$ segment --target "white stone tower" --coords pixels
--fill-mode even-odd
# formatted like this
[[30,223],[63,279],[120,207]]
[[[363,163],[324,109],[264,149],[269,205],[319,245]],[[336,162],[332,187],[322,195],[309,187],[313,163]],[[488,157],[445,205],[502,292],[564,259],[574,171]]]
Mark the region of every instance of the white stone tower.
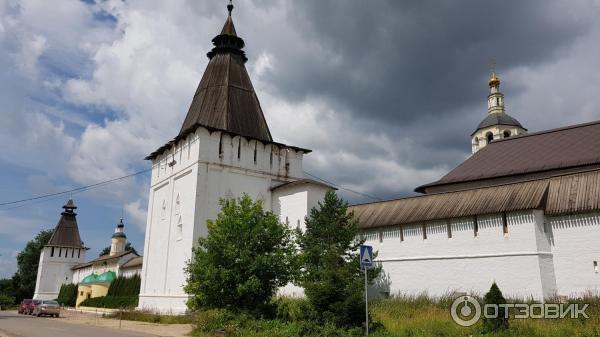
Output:
[[504,96],[500,91],[500,80],[493,71],[489,81],[490,93],[488,96],[488,113],[486,117],[478,126],[471,136],[472,140],[472,153],[476,152],[487,145],[491,141],[497,139],[506,138],[518,135],[524,134],[528,131],[517,120],[505,112]]
[[66,205],[63,206],[64,210],[61,214],[61,218],[56,226],[50,239],[44,247],[40,256],[35,289],[34,298],[39,299],[56,299],[58,295],[61,285],[72,282],[72,267],[85,261],[85,250],[79,234],[75,211],[76,207],[72,199],[69,199]]
[[116,255],[125,251],[125,249],[127,242],[127,238],[124,232],[123,218],[121,218],[115,229],[115,231],[112,236],[111,241],[110,256]]
[[207,55],[210,59],[179,133],[174,139],[145,158],[152,161],[152,168],[139,305],[143,309],[171,313],[185,312],[188,297],[183,290],[186,280],[184,269],[199,238],[207,235],[206,220],[215,219],[220,209],[219,198],[238,197],[245,193],[255,200],[262,200],[265,209],[275,212],[282,222],[294,227],[302,226],[308,210],[318,203],[330,187],[303,178],[302,158],[309,150],[274,142],[245,66],[247,58],[243,50],[244,42],[236,33],[231,14],[233,7],[230,2],[228,6],[229,14],[221,33],[212,40],[214,47]]

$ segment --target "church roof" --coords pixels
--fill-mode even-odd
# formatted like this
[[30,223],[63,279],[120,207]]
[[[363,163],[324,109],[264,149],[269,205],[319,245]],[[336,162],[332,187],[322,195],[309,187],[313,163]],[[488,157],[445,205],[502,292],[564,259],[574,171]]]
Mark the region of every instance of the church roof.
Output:
[[72,247],[77,248],[83,248],[83,244],[81,240],[76,219],[76,213],[73,211],[77,208],[72,199],[69,199],[65,205],[63,206],[64,210],[61,214],[61,216],[46,246]]
[[237,35],[231,14],[234,5],[228,5],[229,14],[220,34],[213,38],[213,48],[207,55],[210,60],[194,95],[178,136],[171,142],[149,155],[146,159],[152,159],[170,147],[171,144],[193,132],[199,127],[204,127],[210,130],[224,131],[233,134],[272,143],[273,140],[260,104],[245,66],[247,58],[243,49],[246,43]]
[[433,188],[442,188],[452,190],[454,185],[461,184],[463,190],[466,182],[481,182],[486,180],[503,178],[505,182],[513,182],[521,176],[569,170],[583,170],[600,164],[600,121],[583,124],[495,140],[474,154],[439,180],[416,188],[417,192],[426,193]]
[[481,121],[476,130],[473,134],[478,130],[495,125],[514,126],[527,130],[521,125],[521,123],[513,117],[504,112],[502,113],[490,113]]
[[571,174],[510,184],[466,190],[425,195],[373,203],[354,205],[349,208],[359,220],[359,228],[364,229],[391,226],[479,215],[523,210],[540,209],[544,210],[545,214],[554,216],[574,213],[600,210],[600,169],[590,172]]

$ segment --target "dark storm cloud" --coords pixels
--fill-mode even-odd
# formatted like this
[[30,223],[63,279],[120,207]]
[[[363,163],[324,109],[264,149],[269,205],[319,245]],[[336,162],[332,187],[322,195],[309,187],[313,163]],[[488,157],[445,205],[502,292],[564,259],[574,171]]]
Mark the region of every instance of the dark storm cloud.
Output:
[[[267,50],[279,62],[274,70],[265,72],[262,80],[286,100],[299,102],[315,96],[324,99],[339,113],[348,115],[364,133],[379,133],[398,141],[397,149],[386,152],[367,143],[354,142],[345,149],[339,149],[340,144],[305,144],[317,151],[332,153],[346,151],[363,158],[390,160],[408,168],[427,169],[438,167],[452,168],[470,153],[470,134],[486,113],[487,82],[490,60],[495,59],[501,77],[513,69],[539,66],[557,60],[580,36],[585,35],[592,26],[590,16],[584,15],[588,2],[532,1],[385,1],[308,0],[291,2],[285,7],[287,28],[271,27],[258,37],[256,27],[264,24],[245,17],[238,32],[247,40],[249,57],[255,57],[258,51]],[[373,177],[362,167],[351,167],[341,160],[318,165],[307,160],[308,168],[341,184],[371,186],[369,192],[387,197],[409,193],[410,189],[393,186],[376,186],[377,177]],[[504,82],[503,87],[509,108],[513,97],[524,88]],[[281,5],[279,1],[255,0],[254,4],[268,10]],[[517,119],[520,112],[509,110]],[[415,186],[426,181],[415,181]],[[408,141],[410,146],[399,144]]]
[[[336,0],[338,1],[309,1],[295,2],[295,9],[289,12],[291,21],[326,52],[314,51],[313,60],[297,60],[292,54],[285,57],[291,63],[281,71],[273,74],[272,80],[281,91],[291,98],[311,94],[326,95],[350,107],[358,117],[375,118],[384,122],[411,124],[426,116],[452,114],[458,109],[477,102],[484,102],[483,98],[487,94],[484,80],[489,73],[488,65],[491,58],[497,59],[500,71],[514,67],[544,62],[553,57],[556,51],[570,43],[585,30],[587,24],[564,17],[553,4],[547,1],[416,1],[412,2],[398,1],[374,2]],[[335,62],[330,62],[327,58],[340,58]]]

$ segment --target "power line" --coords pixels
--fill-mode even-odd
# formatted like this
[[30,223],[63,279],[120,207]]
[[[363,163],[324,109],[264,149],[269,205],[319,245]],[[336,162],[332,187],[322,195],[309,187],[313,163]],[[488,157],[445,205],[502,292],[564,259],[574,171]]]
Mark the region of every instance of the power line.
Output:
[[[2,209],[6,210],[23,207],[32,203],[56,199],[56,197],[67,194],[78,193],[101,187],[108,184],[116,182],[149,172],[153,169],[150,168],[127,175],[76,188],[59,192],[45,194],[23,199],[0,203],[0,206],[16,205],[16,206]],[[304,170],[305,174],[313,178],[338,188],[355,194],[379,201],[384,199],[377,197],[365,193],[359,192],[332,182],[319,177]]]
[[345,190],[355,194],[370,198],[371,199],[378,201],[382,201],[384,199],[377,197],[368,194],[356,191],[342,186],[326,180],[312,174],[306,171],[304,171],[305,174],[313,178],[321,181],[328,184],[343,190]]
[[43,199],[55,196],[58,196],[70,193],[76,193],[81,192],[95,188],[118,181],[126,179],[148,172],[152,170],[152,168],[150,168],[127,175],[107,180],[93,184],[79,187],[74,189],[53,193],[46,194],[19,200],[1,203],[0,202],[0,206],[3,206],[16,204]]

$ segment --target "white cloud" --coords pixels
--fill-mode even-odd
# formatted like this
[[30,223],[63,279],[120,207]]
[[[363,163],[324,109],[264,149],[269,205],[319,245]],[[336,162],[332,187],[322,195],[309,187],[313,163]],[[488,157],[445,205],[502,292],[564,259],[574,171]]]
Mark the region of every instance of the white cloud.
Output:
[[140,231],[145,232],[147,213],[146,207],[142,207],[142,200],[136,200],[136,201],[129,203],[125,205],[125,210],[127,213],[130,222],[137,226]]

